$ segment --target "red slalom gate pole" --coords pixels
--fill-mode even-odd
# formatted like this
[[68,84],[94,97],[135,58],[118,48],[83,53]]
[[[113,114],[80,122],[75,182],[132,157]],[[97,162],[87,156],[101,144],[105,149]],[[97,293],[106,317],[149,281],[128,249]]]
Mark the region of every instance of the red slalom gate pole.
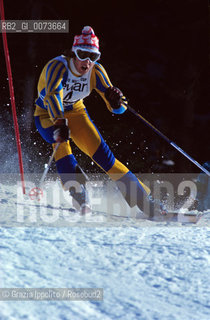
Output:
[[[3,43],[5,58],[9,83],[9,87],[11,102],[13,118],[17,147],[18,152],[19,164],[21,179],[23,192],[25,195],[25,187],[24,174],[22,157],[21,146],[19,130],[17,118],[14,91],[12,75],[10,60],[9,51],[7,42],[7,38],[6,31],[2,31]],[[6,21],[5,20],[4,9],[4,5],[3,0],[0,0],[0,14],[2,22]]]

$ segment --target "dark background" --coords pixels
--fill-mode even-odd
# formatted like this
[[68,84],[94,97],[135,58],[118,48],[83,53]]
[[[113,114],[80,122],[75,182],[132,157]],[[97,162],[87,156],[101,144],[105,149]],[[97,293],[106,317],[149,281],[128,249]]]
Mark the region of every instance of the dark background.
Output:
[[[102,55],[100,62],[105,68],[113,84],[120,88],[129,100],[129,104],[166,135],[200,163],[210,160],[210,152],[209,133],[210,117],[209,46],[210,32],[208,0],[163,0],[111,2],[89,1],[45,1],[4,1],[6,20],[34,19],[69,19],[69,34],[7,34],[12,69],[16,103],[22,145],[24,168],[26,172],[42,172],[51,152],[51,147],[41,139],[35,128],[33,121],[34,103],[36,96],[36,86],[41,71],[46,62],[72,46],[73,36],[80,33],[84,25],[91,25],[99,38]],[[194,165],[133,115],[127,112],[120,116],[112,115],[107,109],[101,98],[94,92],[85,101],[89,113],[116,156],[134,172],[200,172]],[[10,170],[18,171],[18,165],[6,69],[1,39],[0,48],[0,61],[1,71],[0,88],[1,106],[0,110],[1,148],[1,173]],[[73,145],[74,153],[82,167],[89,172],[101,171]],[[170,166],[163,163],[164,160],[173,160],[174,165]]]

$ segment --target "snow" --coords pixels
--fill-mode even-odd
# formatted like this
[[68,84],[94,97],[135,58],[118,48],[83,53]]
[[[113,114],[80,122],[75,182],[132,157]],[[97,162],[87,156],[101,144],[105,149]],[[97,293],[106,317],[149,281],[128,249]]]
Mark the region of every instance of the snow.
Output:
[[[128,224],[125,218],[121,224],[116,224],[114,219],[109,226],[105,224],[97,227],[92,224],[75,223],[67,227],[32,226],[8,227],[8,219],[15,219],[17,207],[17,193],[16,186],[0,183],[1,222],[0,237],[0,253],[1,257],[0,278],[0,288],[103,288],[103,301],[0,301],[0,320],[36,319],[71,320],[101,319],[106,320],[114,319],[131,320],[135,319],[146,320],[197,320],[206,320],[210,318],[210,292],[209,288],[210,270],[210,230],[207,218],[203,218],[196,224],[187,225],[179,223],[170,223],[146,221]],[[49,216],[53,210],[50,206],[46,206]],[[38,202],[34,202],[34,209],[38,208]]]

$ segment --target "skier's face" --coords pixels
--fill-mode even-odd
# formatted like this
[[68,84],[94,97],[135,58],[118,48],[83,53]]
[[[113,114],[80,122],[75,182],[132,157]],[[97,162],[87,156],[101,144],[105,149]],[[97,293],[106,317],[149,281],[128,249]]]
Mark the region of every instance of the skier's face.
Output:
[[83,61],[79,60],[76,56],[74,59],[74,63],[75,67],[79,74],[80,73],[82,75],[86,74],[93,66],[94,64],[94,62],[92,62],[88,59],[87,59]]

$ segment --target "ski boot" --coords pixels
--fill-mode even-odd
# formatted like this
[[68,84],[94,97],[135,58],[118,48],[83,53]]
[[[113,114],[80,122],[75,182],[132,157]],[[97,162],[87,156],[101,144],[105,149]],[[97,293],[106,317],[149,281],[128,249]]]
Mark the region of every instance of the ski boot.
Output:
[[[167,216],[168,214],[167,210],[164,205],[160,200],[155,199],[155,200],[150,196],[145,196],[143,201],[137,202],[137,206],[142,214],[142,218],[145,219],[155,221],[162,221],[167,220]],[[141,215],[140,212],[138,216],[141,218]]]
[[150,205],[149,216],[149,220],[158,221],[162,221],[167,220],[167,216],[168,214],[167,210],[164,205],[160,200],[156,199],[153,199],[150,195],[149,198]]
[[84,215],[88,213],[91,213],[91,207],[89,202],[89,198],[86,190],[84,186],[84,185],[81,184],[81,192],[76,192],[75,187],[71,187],[69,190],[69,192],[71,196],[73,199],[72,203],[75,208],[75,209],[79,211],[81,215]]

